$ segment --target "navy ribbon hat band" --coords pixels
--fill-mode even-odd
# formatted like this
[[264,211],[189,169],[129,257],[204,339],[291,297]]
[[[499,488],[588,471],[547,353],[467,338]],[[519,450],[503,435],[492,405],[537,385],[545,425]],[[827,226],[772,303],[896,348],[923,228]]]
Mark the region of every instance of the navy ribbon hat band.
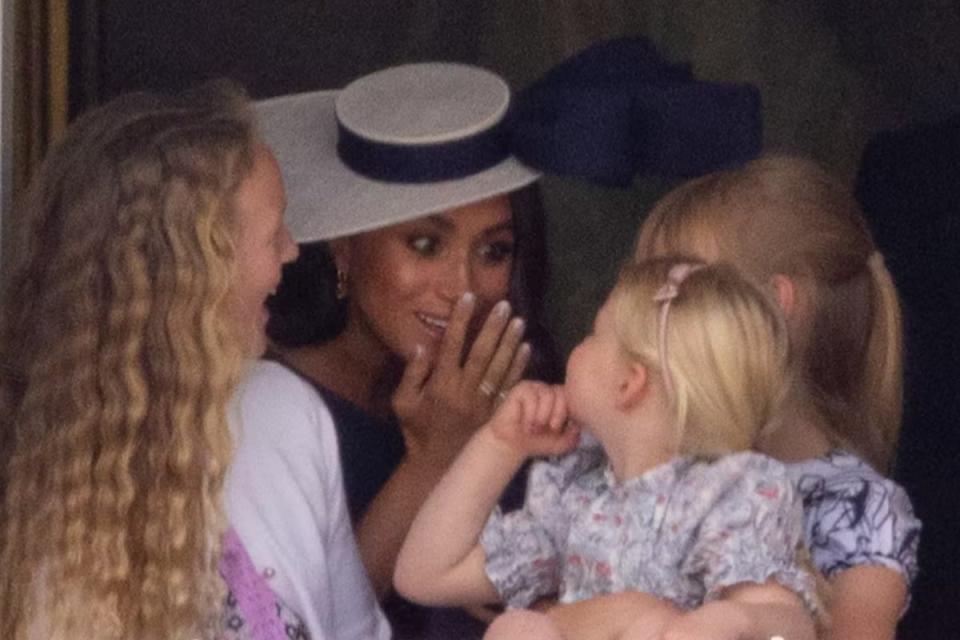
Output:
[[761,98],[755,86],[741,84],[696,81],[687,65],[667,63],[647,39],[625,38],[595,44],[552,69],[543,78],[516,95],[507,115],[494,125],[465,138],[430,144],[393,144],[366,139],[339,123],[338,155],[350,168],[368,177],[389,182],[422,183],[466,177],[493,166],[511,155],[542,172],[575,177],[610,186],[628,186],[637,174],[657,174],[679,178],[695,176],[749,160],[759,154],[762,144]]
[[387,182],[408,183],[425,183],[460,178],[478,173],[499,163],[511,155],[510,138],[505,118],[494,126],[471,136],[450,142],[431,144],[393,144],[370,140],[351,131],[338,120],[338,137],[337,151],[342,161],[353,170],[370,178]]

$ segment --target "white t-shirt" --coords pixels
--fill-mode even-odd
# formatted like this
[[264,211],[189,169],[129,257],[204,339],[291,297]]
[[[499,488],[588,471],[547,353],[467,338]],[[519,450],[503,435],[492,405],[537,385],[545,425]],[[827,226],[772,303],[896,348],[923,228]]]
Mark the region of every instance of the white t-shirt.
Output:
[[277,363],[262,361],[255,364],[239,390],[231,420],[236,446],[234,459],[226,478],[226,505],[229,518],[257,568],[265,575],[276,596],[303,618],[313,640],[389,639],[391,631],[364,572],[347,511],[334,421],[321,396],[304,380]]

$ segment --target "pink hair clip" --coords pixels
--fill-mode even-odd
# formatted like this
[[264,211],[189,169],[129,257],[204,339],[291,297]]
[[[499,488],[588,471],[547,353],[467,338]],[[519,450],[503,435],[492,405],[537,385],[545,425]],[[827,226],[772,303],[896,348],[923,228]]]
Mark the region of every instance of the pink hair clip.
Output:
[[678,296],[680,284],[692,273],[703,268],[705,265],[697,263],[682,262],[674,265],[669,270],[666,281],[655,294],[653,300],[661,304],[659,319],[658,344],[662,375],[666,392],[671,398],[674,394],[674,387],[667,359],[667,322],[670,304]]

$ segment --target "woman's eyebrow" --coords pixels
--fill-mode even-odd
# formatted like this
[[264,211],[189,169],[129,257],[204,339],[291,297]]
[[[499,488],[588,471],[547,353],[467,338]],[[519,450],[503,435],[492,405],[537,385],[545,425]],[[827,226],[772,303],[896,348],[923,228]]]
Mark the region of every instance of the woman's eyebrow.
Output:
[[437,227],[439,227],[445,230],[451,230],[455,228],[455,223],[449,219],[444,214],[438,213],[437,214],[427,215],[423,220]]
[[[432,225],[439,228],[443,231],[450,232],[456,230],[457,224],[444,214],[432,214],[421,219]],[[513,231],[513,222],[508,220],[484,229],[479,233],[483,236],[493,235],[505,231]]]
[[485,236],[493,235],[499,233],[503,231],[508,231],[513,232],[514,230],[512,221],[508,221],[495,225],[483,230],[482,233]]

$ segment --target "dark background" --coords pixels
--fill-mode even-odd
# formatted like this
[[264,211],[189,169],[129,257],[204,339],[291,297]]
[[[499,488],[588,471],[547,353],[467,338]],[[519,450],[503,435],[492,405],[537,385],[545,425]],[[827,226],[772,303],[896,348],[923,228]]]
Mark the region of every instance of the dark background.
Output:
[[[689,61],[700,78],[754,83],[763,95],[766,145],[807,152],[859,184],[859,194],[904,297],[908,335],[906,417],[896,476],[907,488],[925,525],[920,557],[921,572],[910,611],[901,626],[900,638],[960,638],[960,499],[957,492],[960,408],[960,270],[957,266],[960,232],[960,119],[947,120],[960,111],[960,8],[955,0],[724,0],[576,0],[327,0],[159,0],[76,0],[71,3],[71,112],[121,92],[137,88],[178,89],[212,77],[227,76],[244,83],[254,97],[340,86],[362,74],[399,62],[439,59],[478,63],[498,71],[518,89],[560,60],[596,40],[626,35],[647,35],[674,61]],[[648,205],[670,185],[657,177],[642,177],[629,189],[614,191],[551,178],[543,180],[554,281],[547,298],[551,328],[565,351],[577,341],[605,294]]]

